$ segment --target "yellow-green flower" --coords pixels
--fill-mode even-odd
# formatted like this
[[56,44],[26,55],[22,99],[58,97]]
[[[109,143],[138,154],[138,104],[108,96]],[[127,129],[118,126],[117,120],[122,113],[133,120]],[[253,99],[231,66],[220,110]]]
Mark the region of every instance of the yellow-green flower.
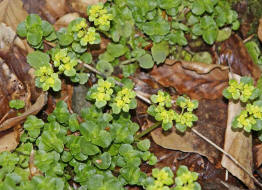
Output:
[[118,92],[116,98],[115,96],[114,103],[112,103],[118,107],[117,111],[118,110],[123,110],[124,112],[128,112],[130,108],[130,104],[133,98],[134,99],[136,95],[136,93],[132,90],[128,88],[124,87],[123,88],[123,89]]
[[96,40],[96,31],[94,27],[90,27],[84,36],[81,38],[80,43],[82,46],[86,46],[89,42],[89,44],[94,44]]
[[[57,91],[60,89],[60,81],[57,73],[54,73],[53,68],[50,66],[43,66],[41,67],[35,71],[36,81],[36,86],[43,89],[45,91],[49,90],[50,87]],[[56,80],[59,84],[56,86],[55,86],[56,84]]]
[[157,95],[152,95],[151,98],[152,102],[161,106],[171,107],[171,98],[169,94],[160,90],[159,90]]

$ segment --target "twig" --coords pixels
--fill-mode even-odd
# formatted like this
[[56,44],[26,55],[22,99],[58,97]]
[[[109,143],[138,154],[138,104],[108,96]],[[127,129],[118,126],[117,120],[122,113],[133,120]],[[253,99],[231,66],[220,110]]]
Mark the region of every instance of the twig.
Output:
[[[213,146],[228,157],[230,159],[239,167],[244,171],[253,179],[256,184],[262,188],[262,184],[254,177],[252,173],[251,173],[235,159],[232,155],[225,151],[220,147],[217,145],[212,141],[203,135],[193,128],[192,127],[192,132],[203,139],[211,145]],[[158,122],[153,125],[139,134],[135,137],[136,140],[140,138],[146,134],[150,132],[156,128],[160,125],[160,122]],[[89,65],[85,64],[84,65],[85,67],[90,70],[98,74],[106,77],[106,76],[98,71],[94,68]],[[137,94],[137,97],[142,100],[149,104],[151,104],[151,101],[145,97],[140,94]],[[122,83],[119,84],[123,85]],[[85,66],[87,65],[88,67]]]
[[251,40],[255,35],[256,34],[253,34],[247,37],[247,38],[243,40],[243,43],[245,43]]
[[253,179],[255,183],[261,187],[262,187],[262,184],[254,177],[252,173],[251,173],[243,166],[235,159],[232,155],[225,151],[209,139],[204,136],[196,130],[192,128],[191,130],[197,135],[213,146],[224,154],[229,158],[239,167],[243,170]]
[[138,59],[135,58],[131,58],[133,59],[130,59],[120,62],[120,65],[125,65],[136,61]]

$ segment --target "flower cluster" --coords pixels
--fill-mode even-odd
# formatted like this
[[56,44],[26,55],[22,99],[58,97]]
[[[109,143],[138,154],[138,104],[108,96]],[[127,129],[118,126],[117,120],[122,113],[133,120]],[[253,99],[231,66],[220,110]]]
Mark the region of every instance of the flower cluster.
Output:
[[181,96],[177,98],[176,103],[182,110],[181,114],[177,115],[176,115],[175,119],[176,123],[176,127],[180,132],[184,132],[187,128],[188,127],[192,127],[194,122],[198,120],[198,117],[194,114],[191,112],[194,110],[198,107],[198,101],[194,100],[191,101],[190,99],[182,96]]
[[240,99],[241,102],[246,102],[249,100],[253,100],[258,97],[259,91],[254,85],[253,83],[253,79],[249,77],[242,77],[239,83],[237,80],[233,79],[229,80],[229,87],[225,89],[224,88],[223,94],[227,99],[231,99],[236,100]]
[[176,176],[175,181],[176,187],[172,190],[189,190],[193,189],[196,190],[200,190],[201,188],[201,187],[198,182],[195,181],[198,179],[198,174],[195,172],[190,172],[186,166],[180,166],[177,171],[176,173],[177,177]]
[[115,85],[114,81],[110,79],[105,80],[101,79],[99,79],[97,84],[92,87],[88,92],[87,97],[87,99],[94,100],[95,100],[95,104],[97,108],[101,108],[105,106],[107,103],[107,102],[111,100],[111,97],[114,91],[113,88]]
[[87,99],[90,100],[95,100],[95,104],[97,108],[101,108],[106,106],[107,104],[112,108],[112,112],[115,114],[119,114],[121,111],[125,112],[129,112],[130,109],[135,109],[137,105],[135,97],[136,97],[136,93],[132,90],[133,86],[134,85],[124,85],[122,88],[115,86],[115,80],[112,78],[108,78],[106,81],[102,79],[99,79],[98,84],[94,85],[88,92],[87,95]]
[[50,66],[43,66],[41,67],[35,71],[36,81],[36,86],[43,89],[45,91],[49,90],[49,88],[51,88],[55,91],[59,91],[61,87],[61,82],[59,78],[57,73],[54,73],[53,68]]
[[96,29],[93,27],[88,27],[88,26],[85,19],[83,18],[79,18],[73,21],[69,24],[69,28],[73,35],[75,41],[78,42],[81,47],[84,47],[88,45],[89,44],[99,44],[101,40],[100,37],[100,36],[97,32],[96,34]]
[[104,31],[108,31],[110,27],[110,22],[113,18],[112,14],[109,14],[107,10],[102,3],[99,3],[99,4],[91,6],[88,8],[87,13],[89,17],[89,21],[94,22],[95,26],[98,26],[99,29]]
[[66,76],[71,77],[76,75],[76,71],[74,67],[78,64],[77,60],[75,58],[71,58],[68,53],[68,49],[66,48],[62,49],[58,49],[54,55],[53,59],[55,68],[57,66],[60,73],[64,73]]
[[176,123],[176,127],[180,132],[184,132],[187,128],[187,127],[191,127],[193,126],[193,122],[197,121],[198,119],[196,115],[192,113],[198,106],[198,101],[194,100],[192,101],[188,98],[181,96],[177,98],[176,103],[182,110],[181,114],[179,114],[172,109],[167,109],[172,106],[171,96],[167,93],[159,90],[157,95],[153,95],[152,94],[151,99],[154,104],[155,105],[151,105],[148,109],[148,113],[153,116],[154,116],[157,121],[162,121],[162,128],[165,130],[172,128],[174,120]]
[[262,106],[258,105],[259,100],[257,103],[256,101],[253,105],[251,104],[247,104],[246,109],[241,111],[241,112],[234,120],[232,124],[233,127],[236,128],[245,128],[243,129],[247,132],[251,132],[251,129],[255,130],[259,130],[262,128],[261,124],[262,114]]
[[172,109],[167,109],[170,108],[172,106],[171,99],[170,95],[167,93],[160,90],[157,95],[153,95],[151,96],[151,100],[154,104],[155,105],[151,105],[148,109],[148,113],[153,116],[154,116],[157,121],[162,121],[162,128],[165,130],[172,128],[173,124],[173,119],[174,121],[177,116],[177,113]]
[[123,87],[119,92],[118,90],[116,97],[115,97],[113,102],[110,106],[112,107],[113,113],[117,114],[121,112],[122,109],[124,112],[128,112],[130,108],[131,109],[134,109],[136,106],[136,102],[135,100],[136,94],[133,90],[126,87]]
[[175,182],[174,181],[173,179],[174,175],[172,171],[169,167],[165,167],[161,169],[155,168],[152,171],[152,175],[155,179],[153,183],[146,187],[146,190],[168,190],[171,188],[167,187],[171,185]]

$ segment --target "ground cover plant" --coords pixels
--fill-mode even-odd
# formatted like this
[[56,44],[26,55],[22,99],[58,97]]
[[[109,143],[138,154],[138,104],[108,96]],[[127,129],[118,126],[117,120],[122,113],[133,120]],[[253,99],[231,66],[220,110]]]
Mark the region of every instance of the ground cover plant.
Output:
[[[22,44],[31,50],[24,53],[21,59],[27,66],[19,71],[31,74],[15,88],[8,87],[7,89],[17,89],[8,101],[7,111],[0,120],[0,132],[15,126],[14,132],[19,133],[16,137],[17,144],[12,148],[0,151],[0,189],[28,190],[49,188],[54,190],[65,189],[94,190],[132,189],[159,190],[190,190],[209,189],[203,181],[205,176],[197,167],[191,167],[187,164],[174,164],[180,158],[167,165],[160,165],[162,161],[171,158],[168,154],[162,158],[154,148],[156,143],[165,148],[197,153],[206,158],[198,162],[205,169],[205,162],[211,162],[221,152],[222,161],[216,164],[224,171],[230,172],[233,183],[252,189],[262,187],[260,180],[253,172],[251,162],[243,162],[252,150],[252,134],[260,149],[258,140],[262,140],[262,82],[258,65],[261,64],[260,44],[258,38],[250,41],[249,37],[241,46],[249,57],[247,63],[237,62],[231,56],[238,49],[226,44],[238,38],[235,33],[239,31],[242,20],[232,5],[239,3],[222,0],[155,0],[108,0],[103,2],[97,1],[84,6],[84,10],[81,14],[68,20],[60,26],[38,14],[30,12],[21,22],[17,23],[15,37],[21,41],[12,43]],[[228,108],[227,126],[224,126],[224,137],[242,134],[237,140],[247,142],[246,154],[240,158],[229,149],[227,141],[221,143],[208,133],[204,133],[199,126],[203,127],[203,117],[210,118],[204,108],[202,95],[209,100],[222,99]],[[85,87],[84,99],[79,102],[81,109],[72,109],[73,91],[79,87]],[[172,144],[174,137],[180,139],[181,143]],[[9,77],[12,84],[20,80]],[[220,179],[219,184],[231,188]],[[237,168],[231,168],[223,162],[228,159],[228,164]],[[40,106],[38,102],[41,97],[45,97]],[[234,144],[237,151],[243,147]],[[218,152],[209,151],[207,147],[211,147]],[[3,67],[7,74],[9,65]],[[18,90],[31,89],[26,93]],[[20,86],[30,81],[25,88]],[[221,102],[216,111],[223,107]],[[167,140],[169,135],[174,135],[171,139]],[[220,138],[220,133],[214,135]],[[205,148],[199,146],[204,143]],[[161,139],[159,144],[156,138]],[[75,97],[81,96],[76,93]]]

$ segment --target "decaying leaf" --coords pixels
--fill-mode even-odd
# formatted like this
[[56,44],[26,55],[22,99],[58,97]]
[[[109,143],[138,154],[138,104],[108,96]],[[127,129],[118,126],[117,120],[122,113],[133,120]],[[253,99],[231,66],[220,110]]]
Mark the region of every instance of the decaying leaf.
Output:
[[79,12],[83,14],[86,14],[86,10],[89,5],[93,5],[98,3],[100,2],[104,3],[108,0],[70,0],[69,2],[74,11]]
[[262,17],[259,21],[258,33],[258,37],[261,42],[262,42]]
[[246,47],[241,39],[238,35],[234,34],[227,40],[223,42],[221,46],[220,57],[220,62],[222,65],[231,66],[232,72],[237,74],[241,76],[252,76],[256,81],[259,78],[261,73],[259,67],[255,64],[253,62],[250,56],[247,51]]
[[57,30],[58,30],[63,27],[67,27],[70,22],[79,17],[80,17],[79,13],[69,13],[61,17],[56,21],[54,25],[56,31]]
[[0,4],[0,22],[2,22],[6,24],[12,28],[14,30],[16,30],[17,25],[26,18],[27,14],[27,13],[23,8],[23,4],[21,0],[3,0]]
[[[227,86],[228,78],[228,70],[224,67],[214,65],[199,63],[191,62],[193,63],[183,62],[176,62],[175,64],[169,65],[165,64],[160,67],[154,67],[150,74],[160,84],[165,87],[174,87],[179,94],[186,94],[192,98],[197,99],[205,98],[208,99],[214,99],[222,97],[222,90]],[[202,72],[204,74],[198,74]]]
[[[1,105],[0,112],[0,140],[1,144],[0,151],[13,150],[19,142],[20,131],[15,130],[25,119],[29,115],[38,113],[46,103],[46,94],[44,94],[35,87],[34,82],[34,77],[32,73],[32,69],[30,67],[26,62],[26,56],[27,52],[22,49],[14,43],[16,36],[14,31],[9,27],[2,23],[0,23],[0,43],[2,48],[0,50],[0,101]],[[25,101],[25,108],[19,111],[22,115],[17,116],[18,111],[12,110],[9,106],[9,100],[19,99]]]
[[51,17],[50,21],[52,20],[56,20],[58,18],[63,17],[61,16],[65,15],[67,7],[66,9],[66,0],[46,0],[45,3],[45,8],[43,9],[42,10],[46,17],[50,18]]
[[[225,135],[225,139],[224,150],[230,154],[243,166],[251,173],[252,173],[253,158],[252,147],[252,135],[250,135],[246,134],[243,130],[239,131],[233,130],[232,127],[232,122],[235,116],[239,114],[242,108],[240,103],[235,103],[231,101],[230,100],[228,107],[227,127]],[[223,167],[227,169],[228,171],[239,179],[244,183],[251,189],[254,189],[254,185],[253,181],[248,174],[232,162],[232,160],[227,157],[228,156],[223,155],[221,163]],[[233,75],[235,79],[240,80],[240,76],[237,75]]]
[[[198,115],[198,120],[194,126],[194,128],[201,133],[221,147],[223,146],[223,142],[226,123],[227,106],[225,102],[221,99],[211,100],[202,99],[199,103],[199,107],[196,112],[197,117]],[[159,145],[163,147],[168,149],[179,150],[185,152],[193,152],[198,153],[208,158],[210,162],[215,163],[220,157],[220,153],[216,149],[206,142],[194,134],[189,130],[184,133],[185,134],[180,133],[173,128],[171,132],[164,132],[160,127],[151,133],[153,140]]]

